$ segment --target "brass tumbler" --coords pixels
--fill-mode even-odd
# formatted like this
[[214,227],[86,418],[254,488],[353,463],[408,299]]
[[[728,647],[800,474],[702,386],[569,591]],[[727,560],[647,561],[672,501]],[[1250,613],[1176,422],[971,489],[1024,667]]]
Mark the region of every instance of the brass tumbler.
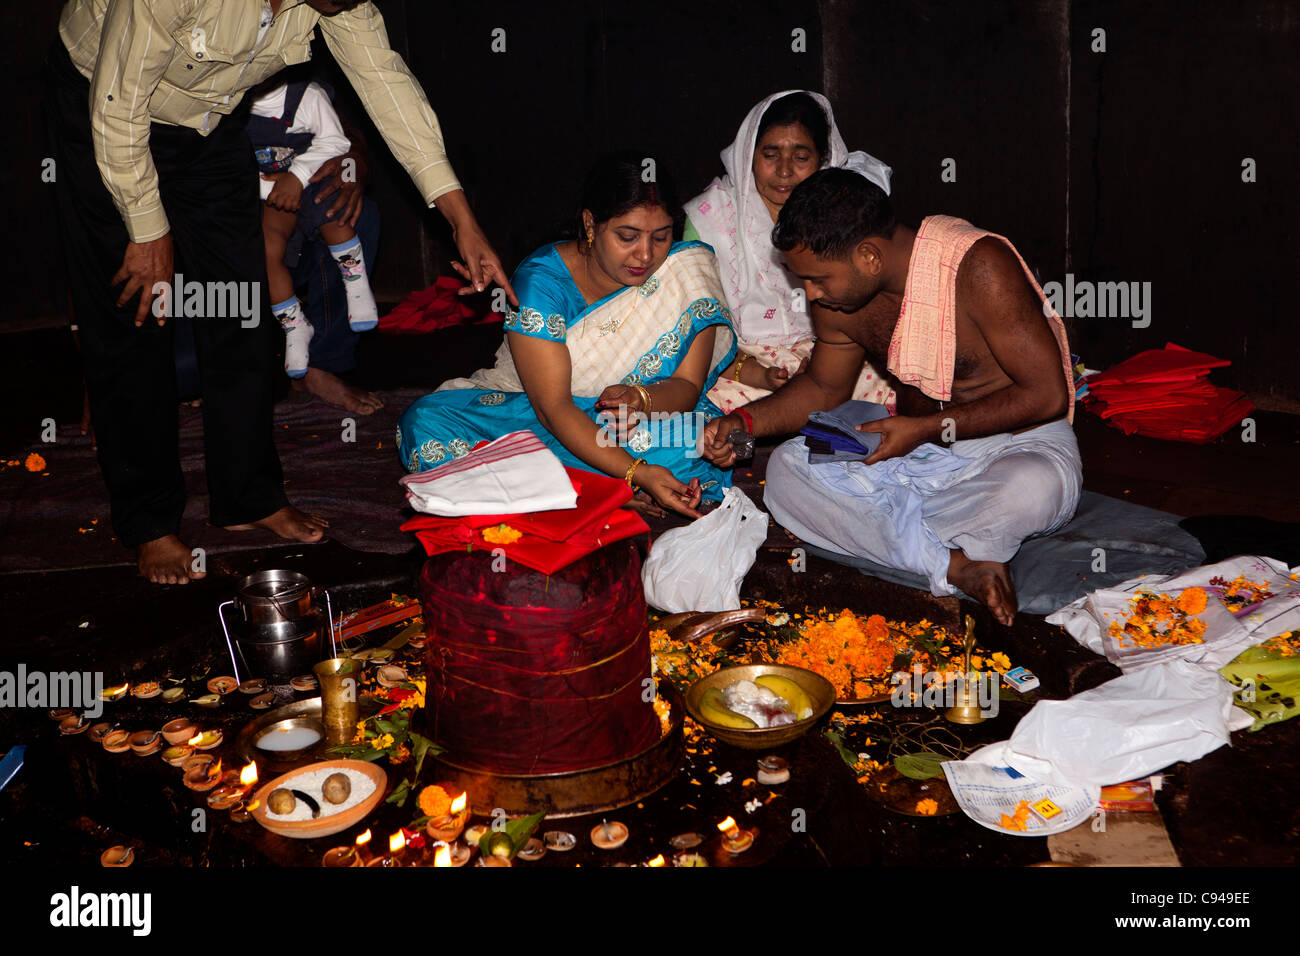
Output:
[[330,747],[351,743],[355,734],[359,716],[358,703],[360,664],[352,659],[344,657],[324,660],[314,666],[313,671],[319,682],[321,694],[321,722],[325,730],[326,742]]

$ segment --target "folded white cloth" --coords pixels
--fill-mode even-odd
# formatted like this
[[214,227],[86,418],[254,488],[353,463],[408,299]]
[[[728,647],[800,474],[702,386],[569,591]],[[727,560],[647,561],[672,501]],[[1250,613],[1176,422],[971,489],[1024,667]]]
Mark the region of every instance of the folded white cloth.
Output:
[[577,493],[559,458],[530,431],[520,431],[507,435],[436,468],[399,479],[415,511],[447,517],[525,513],[576,508]]

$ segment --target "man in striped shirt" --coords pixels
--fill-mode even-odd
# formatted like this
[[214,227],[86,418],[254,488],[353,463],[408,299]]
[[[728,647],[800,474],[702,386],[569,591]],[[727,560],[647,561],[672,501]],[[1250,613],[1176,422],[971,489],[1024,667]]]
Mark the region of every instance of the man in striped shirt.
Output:
[[[346,0],[67,0],[49,63],[49,113],[56,150],[60,215],[100,462],[111,497],[114,528],[122,543],[137,549],[141,574],[158,583],[184,583],[203,574],[178,535],[186,493],[179,463],[174,365],[165,316],[182,306],[193,319],[203,388],[206,465],[212,523],[235,531],[264,527],[292,540],[319,541],[328,522],[288,505],[271,429],[276,330],[267,301],[256,166],[244,129],[247,90],[291,64],[309,60],[312,33],[317,28],[394,154],[411,176],[426,202],[447,217],[463,261],[454,267],[478,291],[497,281],[514,300],[504,269],[470,209],[446,156],[438,121],[415,77],[389,45],[382,18],[372,3]],[[208,293],[191,296],[191,282]]]

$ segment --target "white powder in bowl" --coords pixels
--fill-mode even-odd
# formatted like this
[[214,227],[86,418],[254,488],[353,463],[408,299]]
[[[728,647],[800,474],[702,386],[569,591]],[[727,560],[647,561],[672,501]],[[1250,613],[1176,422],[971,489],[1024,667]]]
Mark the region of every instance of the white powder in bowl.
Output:
[[[285,789],[296,789],[313,798],[320,806],[320,818],[328,817],[357,805],[371,795],[376,789],[374,781],[367,775],[351,769],[326,768],[297,775],[279,786]],[[324,799],[322,791],[324,780],[336,773],[344,773],[351,783],[351,791],[347,799],[341,804],[332,804]],[[294,810],[287,814],[277,814],[267,807],[267,817],[278,822],[292,822],[313,820],[311,808],[302,799],[296,799]]]

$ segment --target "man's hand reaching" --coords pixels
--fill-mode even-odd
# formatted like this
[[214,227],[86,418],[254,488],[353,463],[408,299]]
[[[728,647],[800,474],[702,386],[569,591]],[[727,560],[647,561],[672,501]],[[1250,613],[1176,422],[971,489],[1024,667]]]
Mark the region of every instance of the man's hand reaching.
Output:
[[[156,239],[141,243],[128,242],[122,264],[110,281],[111,287],[126,282],[115,304],[120,308],[124,306],[139,292],[139,299],[134,324],[138,327],[142,326],[155,296],[155,289],[158,283],[166,283],[168,297],[176,292],[171,288],[174,278],[172,237],[168,233]],[[157,325],[165,325],[166,312],[157,316]]]

